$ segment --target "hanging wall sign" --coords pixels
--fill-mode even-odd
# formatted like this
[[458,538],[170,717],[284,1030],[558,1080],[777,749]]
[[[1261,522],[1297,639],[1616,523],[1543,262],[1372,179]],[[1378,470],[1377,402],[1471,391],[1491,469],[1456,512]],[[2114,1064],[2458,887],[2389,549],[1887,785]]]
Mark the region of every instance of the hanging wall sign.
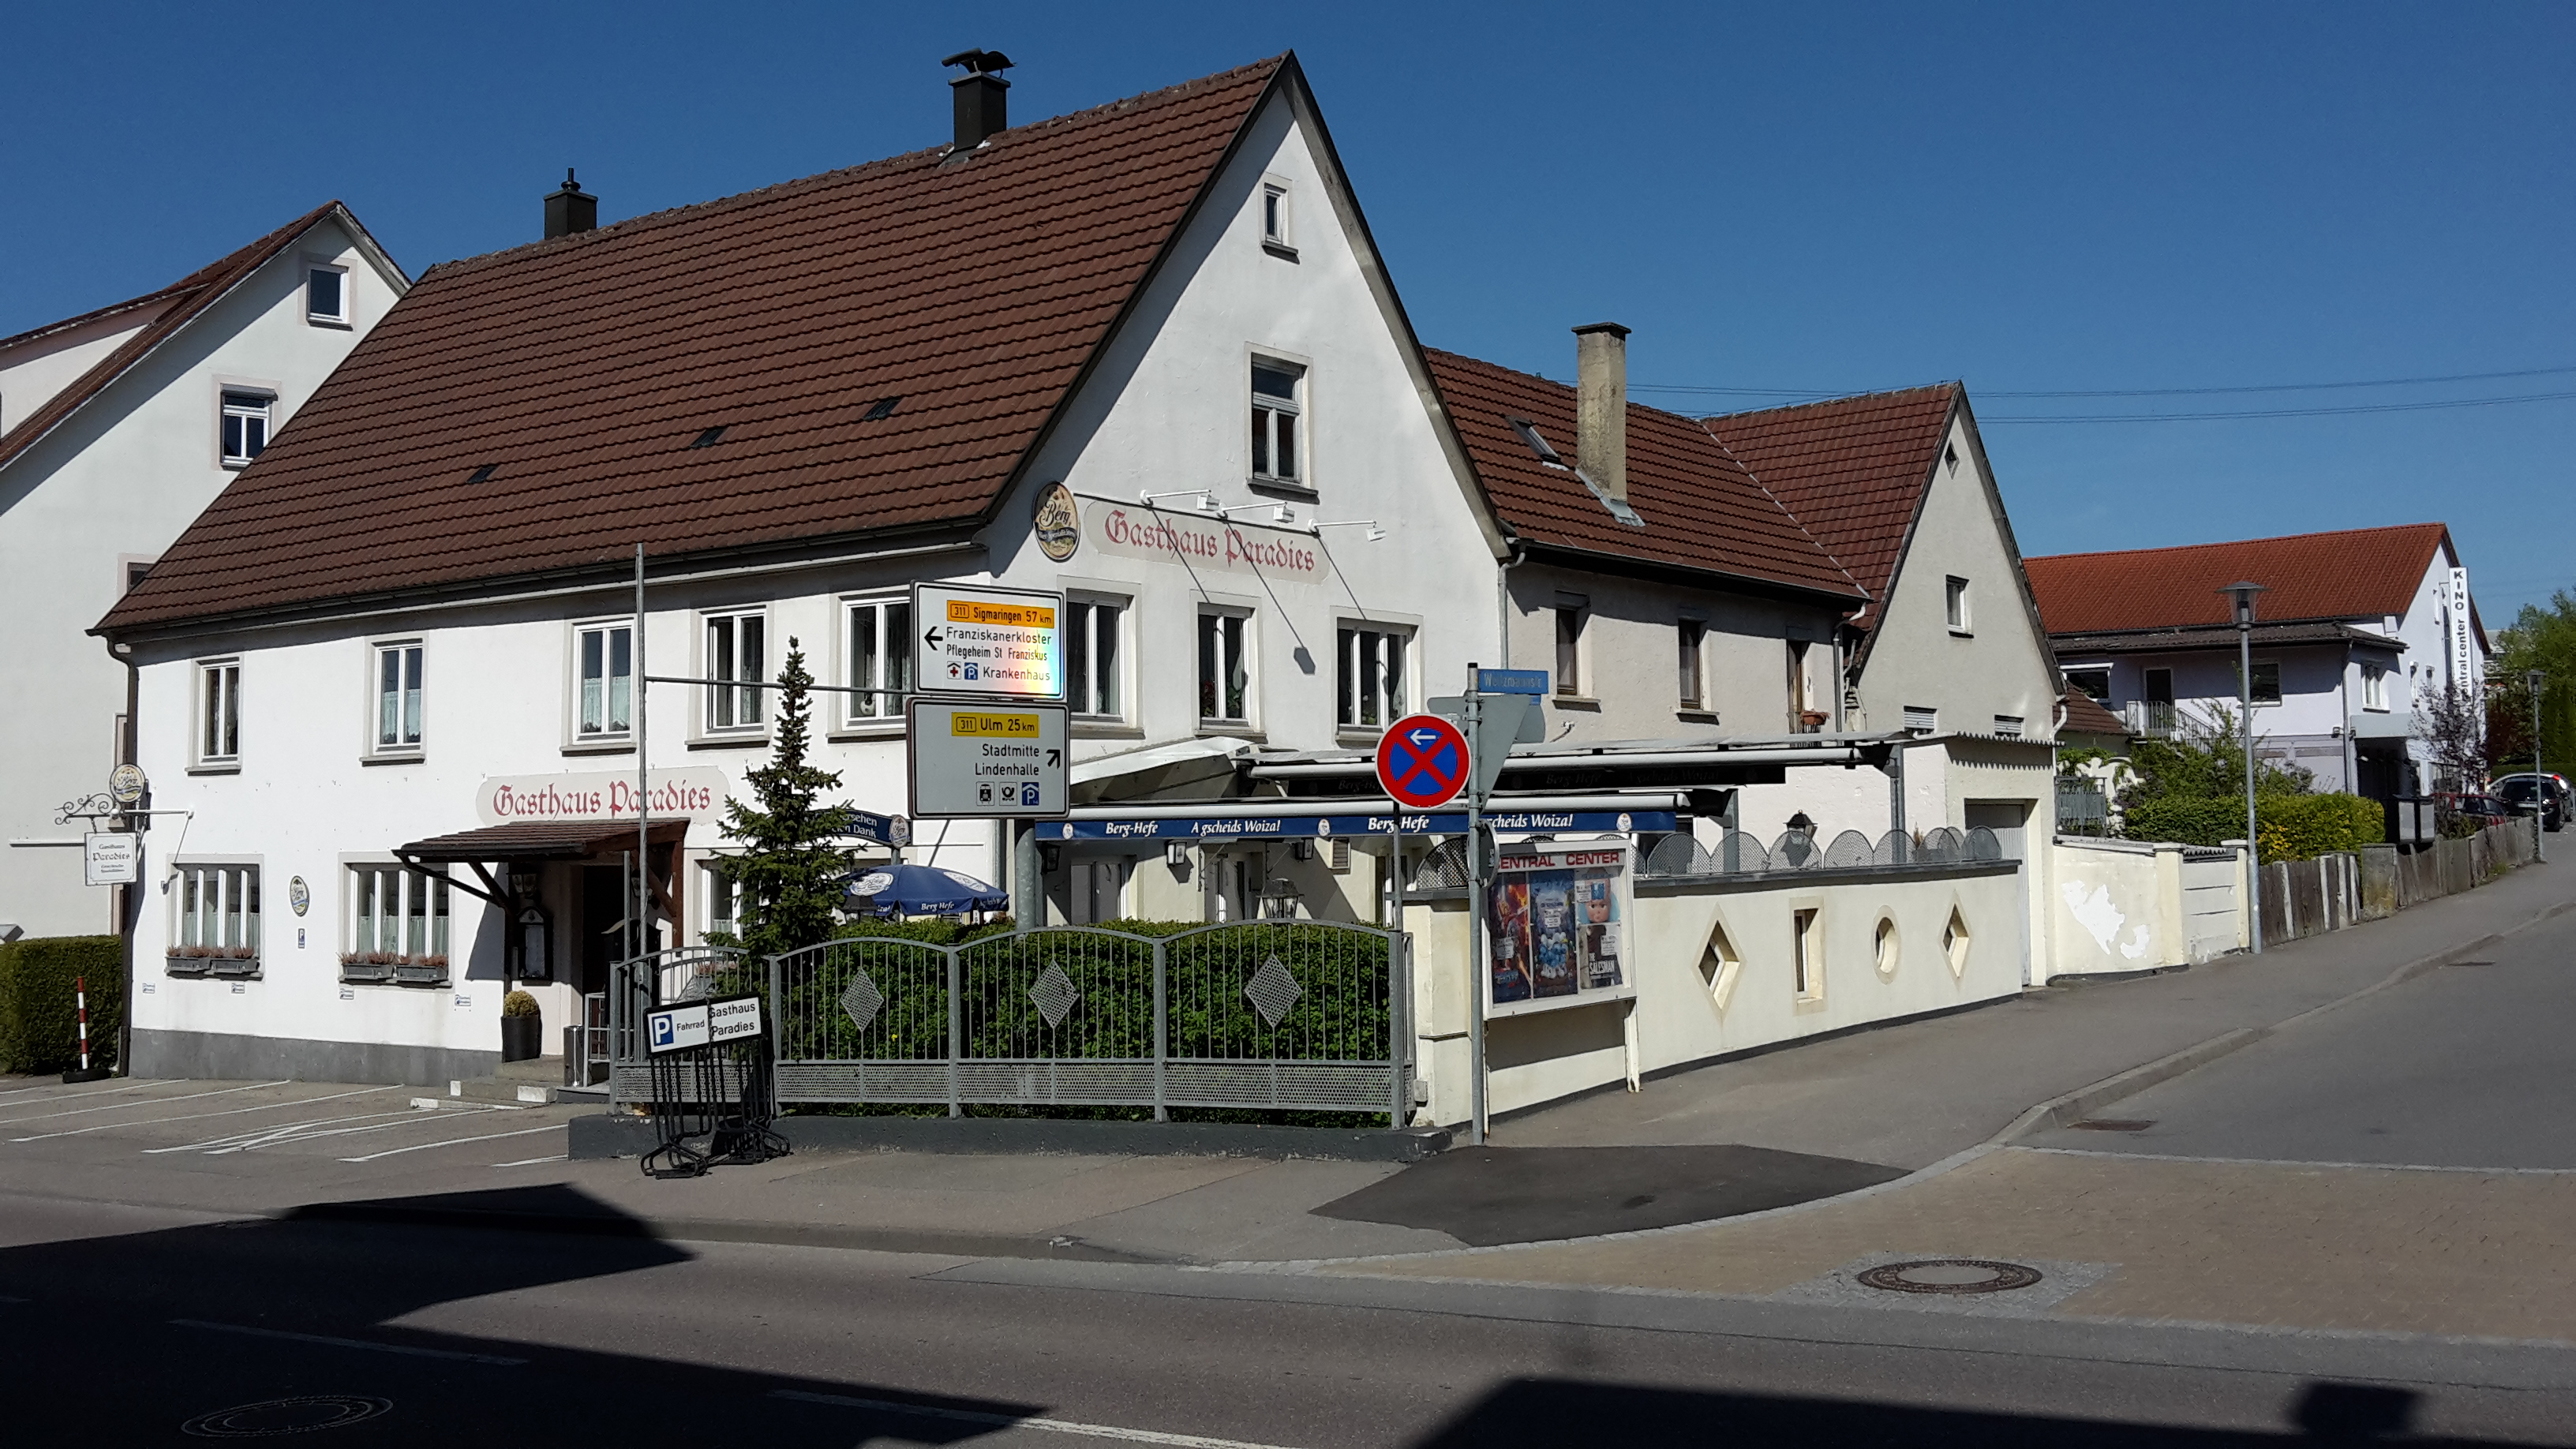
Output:
[[1037,493],[1033,515],[1033,534],[1042,553],[1053,562],[1064,563],[1073,558],[1079,548],[1082,530],[1077,504],[1070,490],[1061,481],[1047,485]]

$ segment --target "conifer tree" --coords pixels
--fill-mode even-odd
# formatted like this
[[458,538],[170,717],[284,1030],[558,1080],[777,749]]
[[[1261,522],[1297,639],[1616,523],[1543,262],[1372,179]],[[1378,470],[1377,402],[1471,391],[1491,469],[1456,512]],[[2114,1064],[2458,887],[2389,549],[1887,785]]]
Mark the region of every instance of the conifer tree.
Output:
[[728,798],[721,834],[744,847],[742,855],[718,859],[715,866],[737,886],[740,941],[752,961],[828,940],[836,924],[845,880],[860,864],[855,851],[839,843],[849,806],[817,804],[819,795],[841,788],[841,775],[808,765],[811,674],[793,637],[778,682],[778,706],[770,764],[747,772],[758,807]]

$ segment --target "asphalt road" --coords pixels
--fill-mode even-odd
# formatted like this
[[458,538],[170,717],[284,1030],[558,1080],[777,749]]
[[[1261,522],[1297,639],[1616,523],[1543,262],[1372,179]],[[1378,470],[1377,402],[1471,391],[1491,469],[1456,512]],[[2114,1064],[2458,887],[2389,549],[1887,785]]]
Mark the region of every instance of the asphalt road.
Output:
[[2100,1117],[2134,1130],[2067,1130],[2031,1139],[2029,1145],[2092,1151],[2287,1162],[2363,1163],[2452,1169],[2576,1170],[2576,915],[2566,915],[2509,937],[2471,962],[2449,966],[2291,1025],[2230,1056],[2104,1110]]
[[490,1443],[1066,1444],[1085,1441],[1287,1446],[1787,1443],[2211,1445],[2316,1439],[2321,1429],[2401,1426],[2463,1442],[2561,1443],[2576,1435],[2576,1364],[2556,1352],[2089,1326],[1906,1312],[1783,1308],[1590,1293],[1355,1283],[1081,1264],[1013,1263],[746,1244],[676,1244],[639,1236],[560,1236],[287,1219],[244,1220],[11,1194],[0,1202],[0,1338],[10,1346],[13,1445],[200,1443],[207,1430],[278,1429],[345,1417],[323,1441],[334,1445]]

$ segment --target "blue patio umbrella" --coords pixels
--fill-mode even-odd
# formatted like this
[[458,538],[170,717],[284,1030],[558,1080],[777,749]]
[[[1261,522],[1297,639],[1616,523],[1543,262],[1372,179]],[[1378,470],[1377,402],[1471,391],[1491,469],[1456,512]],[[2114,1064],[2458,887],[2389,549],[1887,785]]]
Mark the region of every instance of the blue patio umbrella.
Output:
[[887,915],[939,915],[1006,909],[1008,894],[976,878],[957,871],[907,863],[874,867],[848,878],[844,908],[856,914]]

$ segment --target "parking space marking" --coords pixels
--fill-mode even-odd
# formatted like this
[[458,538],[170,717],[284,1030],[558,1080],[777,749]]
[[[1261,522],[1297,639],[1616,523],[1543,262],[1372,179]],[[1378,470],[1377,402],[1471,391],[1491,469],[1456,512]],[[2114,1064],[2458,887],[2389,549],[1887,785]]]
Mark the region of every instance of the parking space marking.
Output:
[[547,1156],[502,1163],[492,1165],[496,1168],[508,1168],[567,1161],[569,1153],[560,1153]]
[[405,1089],[398,1087],[379,1087],[282,1102],[169,1117],[129,1120],[10,1139],[11,1143],[24,1143],[125,1128],[159,1125],[166,1123],[305,1106],[319,1102]]
[[245,1084],[237,1087],[154,1098],[145,1098],[130,1102],[36,1114],[30,1116],[0,1119],[0,1127],[55,1117],[123,1109],[129,1107],[153,1105],[235,1093],[263,1088],[291,1085],[291,1078],[277,1081]]
[[[222,1155],[236,1151],[252,1149],[276,1141],[301,1140],[296,1134],[315,1136],[337,1135],[328,1131],[306,1131],[351,1122],[377,1122],[385,1126],[400,1125],[405,1121],[430,1121],[419,1109],[406,1107],[397,1111],[361,1113],[270,1127],[263,1127],[196,1142],[141,1150],[143,1155],[201,1151],[209,1155]],[[387,1118],[402,1119],[395,1122],[383,1122]]]
[[172,1325],[255,1337],[500,1366],[522,1366],[529,1361],[521,1358],[428,1348],[189,1319],[168,1320]]
[[53,1100],[121,1094],[167,1083],[166,1079],[145,1079],[114,1088],[59,1090],[57,1084],[52,1083],[0,1092],[0,1098],[7,1098],[39,1092],[49,1092],[53,1095],[46,1100]]
[[550,1125],[507,1132],[452,1139],[397,1148],[363,1156],[338,1159],[346,1163],[364,1163],[391,1156],[439,1147],[506,1138],[563,1129],[564,1123],[555,1123]]

